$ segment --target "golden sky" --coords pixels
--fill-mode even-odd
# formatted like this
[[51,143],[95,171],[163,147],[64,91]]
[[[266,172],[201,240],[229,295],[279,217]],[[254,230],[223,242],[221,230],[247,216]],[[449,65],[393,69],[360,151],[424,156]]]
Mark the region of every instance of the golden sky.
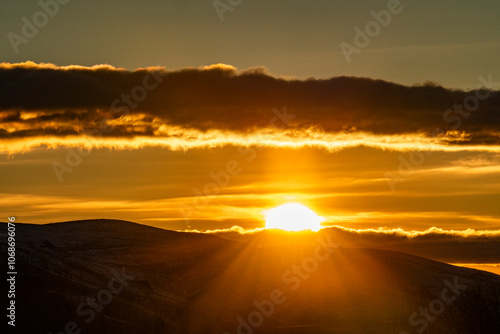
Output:
[[302,202],[326,219],[323,224],[360,229],[384,228],[422,231],[435,227],[447,230],[495,230],[500,228],[500,126],[500,85],[493,76],[478,76],[475,90],[448,89],[434,84],[408,86],[381,80],[347,77],[303,80],[275,77],[262,67],[240,71],[229,65],[217,65],[171,71],[159,66],[129,71],[108,65],[89,67],[27,63],[0,64],[0,140],[2,183],[0,207],[4,213],[28,224],[91,218],[118,218],[171,229],[225,229],[237,225],[247,229],[263,227],[263,211],[290,201]]

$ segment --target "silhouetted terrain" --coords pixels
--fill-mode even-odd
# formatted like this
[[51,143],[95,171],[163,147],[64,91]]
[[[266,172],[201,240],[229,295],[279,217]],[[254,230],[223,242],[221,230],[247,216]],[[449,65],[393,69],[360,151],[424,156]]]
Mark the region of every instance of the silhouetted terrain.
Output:
[[[17,270],[16,302],[17,306],[16,333],[64,333],[66,328],[76,326],[83,333],[382,333],[500,333],[500,276],[471,269],[458,267],[395,251],[365,248],[337,247],[325,232],[307,235],[269,231],[265,233],[245,236],[238,240],[231,240],[212,235],[167,231],[124,221],[90,220],[44,225],[16,224]],[[5,227],[2,231],[2,253],[5,254]],[[2,264],[5,269],[5,259],[3,255]]]
[[[500,263],[500,235],[477,236],[473,234],[466,236],[447,233],[430,233],[415,236],[411,238],[403,234],[393,233],[378,233],[374,231],[349,231],[336,227],[329,227],[318,231],[321,235],[330,237],[344,247],[373,248],[398,251],[448,263]],[[223,238],[249,243],[261,246],[268,243],[283,243],[296,242],[291,234],[285,239],[277,239],[273,236],[278,232],[271,230],[264,230],[258,233],[242,235],[236,232],[222,232],[215,234]],[[303,241],[306,238],[315,240],[316,233],[303,233],[295,238]]]

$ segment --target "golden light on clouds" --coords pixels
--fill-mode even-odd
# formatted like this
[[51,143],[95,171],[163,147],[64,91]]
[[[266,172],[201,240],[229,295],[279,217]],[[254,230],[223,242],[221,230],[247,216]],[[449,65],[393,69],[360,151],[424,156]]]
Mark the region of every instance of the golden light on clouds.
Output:
[[[485,87],[470,92],[447,89],[435,85],[409,86],[365,78],[344,77],[308,80],[287,80],[270,75],[263,67],[240,71],[232,66],[223,64],[169,71],[160,67],[141,68],[134,71],[128,71],[108,65],[86,67],[27,62],[16,64],[0,63],[0,72],[8,91],[0,103],[0,121],[3,125],[0,140],[0,151],[12,153],[28,150],[37,145],[58,146],[57,137],[65,140],[70,147],[77,144],[89,147],[87,135],[95,138],[95,147],[126,148],[160,146],[172,149],[184,149],[230,145],[258,145],[268,147],[319,147],[334,151],[345,148],[363,146],[389,150],[500,151],[500,130],[496,122],[498,115],[498,92]],[[469,112],[465,103],[473,98],[479,101],[474,113]],[[467,111],[458,112],[448,109],[454,105],[462,105]],[[373,103],[373,91],[380,92],[377,103]],[[76,143],[76,137],[82,137],[81,143]],[[44,82],[43,90],[39,83]]]
[[[56,70],[68,71],[79,70],[93,71],[100,70],[127,71],[125,68],[120,68],[107,64],[102,64],[90,66],[70,65],[66,66],[62,66],[56,65],[52,63],[44,63],[42,62],[38,63],[31,61],[26,61],[24,62],[14,63],[0,62],[0,69],[33,69]],[[150,69],[159,69],[157,67],[153,67]],[[164,67],[160,68],[164,70]]]
[[[234,146],[247,147],[252,146],[274,148],[285,148],[298,149],[307,147],[324,149],[331,152],[357,147],[367,147],[379,149],[404,152],[411,151],[427,151],[460,152],[464,151],[487,152],[500,152],[500,146],[488,145],[449,145],[449,138],[430,138],[423,135],[387,135],[383,136],[366,133],[330,134],[312,130],[298,131],[261,131],[253,133],[245,134],[216,130],[206,131],[192,130],[162,125],[155,132],[159,136],[107,137],[98,137],[83,135],[70,135],[63,137],[48,136],[17,138],[5,138],[0,141],[0,153],[7,154],[23,153],[41,147],[53,149],[61,147],[102,148],[125,150],[131,150],[149,147],[156,147],[174,150],[180,150]],[[25,125],[13,125],[4,129],[9,132],[30,129]],[[127,129],[143,131],[145,126],[138,122]],[[114,124],[124,123],[115,120]]]

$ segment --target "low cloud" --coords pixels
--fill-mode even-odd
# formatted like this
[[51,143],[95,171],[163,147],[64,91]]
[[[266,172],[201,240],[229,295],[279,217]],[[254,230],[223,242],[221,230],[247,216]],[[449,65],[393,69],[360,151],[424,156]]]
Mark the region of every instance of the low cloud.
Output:
[[[376,229],[355,229],[338,226],[321,229],[319,233],[313,232],[299,234],[294,242],[314,242],[318,235],[327,235],[336,243],[343,247],[383,249],[398,251],[450,263],[500,263],[500,230],[476,230],[472,229],[460,230],[447,230],[435,227],[422,231],[410,231],[399,228],[395,229],[380,228]],[[223,238],[234,239],[240,241],[252,243],[263,246],[279,242],[279,231],[267,230],[252,230],[248,232],[236,226],[227,230],[206,231],[205,233],[215,234]]]
[[341,227],[333,227],[324,231],[333,236],[333,238],[347,247],[381,248],[400,251],[446,262],[467,263],[500,263],[500,253],[496,250],[500,249],[500,230],[476,230],[472,229],[460,230],[446,230],[434,227],[424,231],[406,231],[402,229],[378,229],[358,230]]

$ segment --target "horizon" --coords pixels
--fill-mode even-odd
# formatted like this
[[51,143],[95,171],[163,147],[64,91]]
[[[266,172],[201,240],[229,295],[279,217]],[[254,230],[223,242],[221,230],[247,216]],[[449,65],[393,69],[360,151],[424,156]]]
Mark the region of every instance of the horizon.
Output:
[[[389,230],[385,229],[372,229],[360,230],[346,229],[339,226],[328,226],[321,229],[322,233],[333,233],[336,246],[340,248],[383,249],[413,255],[456,266],[484,271],[500,275],[500,265],[498,257],[493,254],[484,254],[483,247],[488,241],[491,248],[497,248],[500,242],[500,230],[495,233],[487,233],[477,236],[469,231],[448,231],[437,229],[431,229],[421,232],[398,229]],[[279,246],[285,236],[285,245],[287,237],[298,236],[302,239],[293,238],[294,243],[300,242],[296,246],[300,245],[301,240],[306,243],[310,242],[309,237],[317,235],[319,231],[306,230],[298,231],[289,231],[277,228],[259,228],[252,230],[245,230],[240,227],[235,226],[229,229],[201,231],[191,229],[181,230],[171,230],[160,227],[125,220],[93,218],[80,220],[56,222],[41,224],[29,224],[16,221],[16,224],[39,226],[52,226],[62,224],[102,222],[130,223],[137,225],[163,230],[169,232],[204,234],[216,236],[223,239],[253,243],[258,247]],[[450,245],[444,257],[434,252],[434,242]],[[465,247],[470,252],[477,249],[479,255],[473,258],[475,262],[466,261],[462,255]],[[280,241],[266,237],[265,243],[257,237],[263,232],[279,235]],[[419,248],[414,249],[415,244],[420,244],[428,250],[424,252]],[[460,243],[464,246],[452,247],[455,243]],[[249,240],[256,236],[258,241]],[[391,246],[387,247],[389,239]],[[409,241],[414,244],[411,248]]]
[[[480,270],[500,275],[500,259],[495,252],[484,252],[485,244],[492,249],[498,248],[500,241],[500,231],[450,231],[434,228],[424,231],[405,231],[401,229],[348,229],[341,226],[330,226],[324,227],[319,230],[310,230],[306,229],[298,231],[287,230],[274,227],[258,228],[250,230],[246,230],[238,226],[234,226],[229,229],[221,229],[200,231],[195,229],[175,230],[166,229],[162,227],[143,224],[128,220],[94,218],[38,224],[23,223],[16,220],[16,224],[48,227],[63,224],[105,222],[127,223],[172,232],[213,235],[224,239],[254,243],[253,238],[257,236],[256,246],[265,247],[270,245],[279,246],[283,236],[288,237],[299,236],[293,239],[297,246],[302,242],[310,243],[309,237],[326,233],[333,236],[337,247],[368,249],[384,249],[413,255],[456,266]],[[280,235],[280,240],[266,238],[264,242],[257,237],[265,232]],[[475,255],[471,257],[463,256],[464,248]],[[436,242],[441,245],[440,251],[436,253]],[[443,246],[447,249],[443,255]]]

